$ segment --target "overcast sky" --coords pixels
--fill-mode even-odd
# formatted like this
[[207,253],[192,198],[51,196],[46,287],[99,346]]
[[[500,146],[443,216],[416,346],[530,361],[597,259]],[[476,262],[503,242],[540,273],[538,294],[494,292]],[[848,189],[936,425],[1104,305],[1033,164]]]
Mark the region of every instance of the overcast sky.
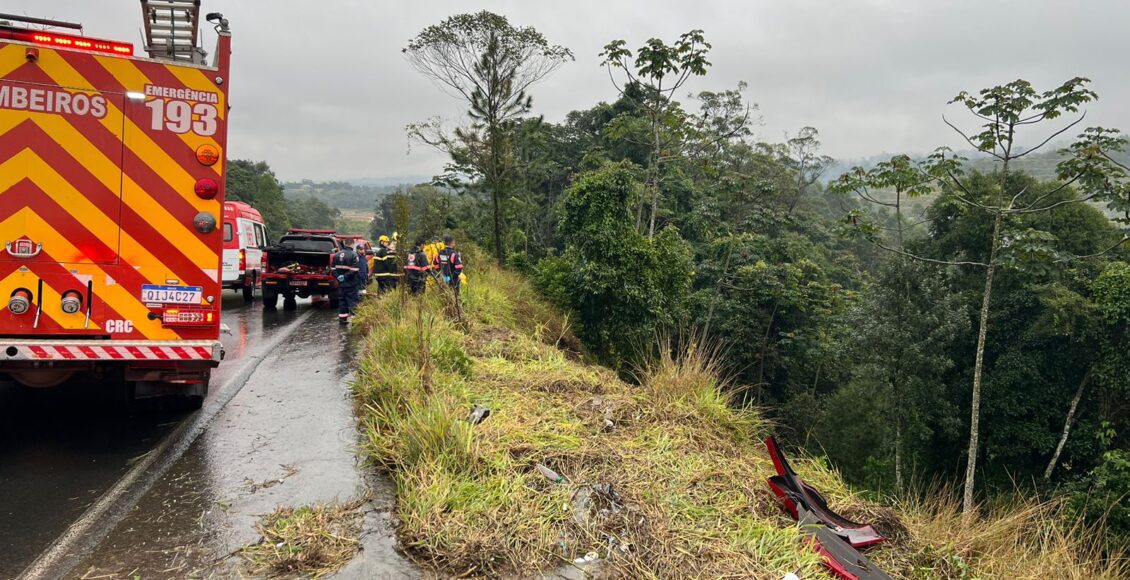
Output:
[[[633,49],[652,36],[670,41],[689,29],[702,28],[713,47],[708,77],[691,80],[686,91],[723,90],[748,81],[747,99],[758,104],[764,121],[758,138],[775,141],[807,124],[820,130],[826,153],[842,160],[890,152],[925,152],[939,145],[961,146],[940,120],[954,94],[1024,78],[1043,90],[1074,76],[1088,76],[1102,99],[1088,107],[1088,123],[1130,129],[1130,75],[1125,71],[1130,2],[1123,0],[818,0],[567,0],[497,0],[474,2],[447,0],[203,0],[203,12],[222,11],[230,21],[234,37],[229,157],[267,160],[282,179],[339,179],[430,175],[442,169],[441,155],[406,141],[404,125],[436,115],[457,119],[462,108],[410,66],[399,50],[423,28],[456,13],[488,9],[507,16],[512,24],[536,27],[550,42],[571,47],[577,58],[533,89],[535,112],[557,122],[568,112],[616,97],[597,55],[607,41],[623,37]],[[136,0],[2,0],[0,11],[83,22],[87,35],[135,42],[140,47],[141,14]],[[209,32],[204,47],[211,51],[215,37]]]

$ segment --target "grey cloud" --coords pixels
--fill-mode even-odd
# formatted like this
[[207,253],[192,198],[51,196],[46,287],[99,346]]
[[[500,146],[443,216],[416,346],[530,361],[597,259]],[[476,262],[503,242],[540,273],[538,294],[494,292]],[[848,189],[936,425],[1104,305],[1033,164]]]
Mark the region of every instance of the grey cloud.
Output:
[[[417,31],[454,13],[488,9],[507,15],[513,23],[537,28],[553,42],[572,47],[578,58],[534,89],[535,109],[551,120],[616,96],[596,56],[607,41],[624,37],[632,47],[655,35],[668,40],[691,28],[702,28],[714,46],[710,76],[689,83],[688,91],[727,89],[743,80],[749,82],[748,99],[759,104],[766,124],[758,131],[763,139],[775,140],[807,124],[819,128],[828,154],[842,158],[862,157],[886,151],[923,152],[939,145],[960,145],[940,121],[947,100],[957,93],[1025,77],[1042,89],[1077,75],[1090,76],[1102,99],[1089,107],[1088,123],[1124,127],[1130,108],[1130,83],[1121,62],[1130,3],[1096,0],[1066,3],[1053,0],[958,0],[947,2],[840,0],[720,0],[635,2],[583,0],[568,2],[492,0],[474,4],[454,0],[386,1],[204,0],[204,11],[223,11],[232,23],[234,38],[230,156],[267,160],[284,179],[320,179],[433,174],[442,168],[443,156],[419,145],[408,148],[403,126],[436,115],[458,118],[460,106],[407,65],[399,50]],[[139,42],[140,13],[134,0],[16,0],[4,10],[81,21],[90,35]]]

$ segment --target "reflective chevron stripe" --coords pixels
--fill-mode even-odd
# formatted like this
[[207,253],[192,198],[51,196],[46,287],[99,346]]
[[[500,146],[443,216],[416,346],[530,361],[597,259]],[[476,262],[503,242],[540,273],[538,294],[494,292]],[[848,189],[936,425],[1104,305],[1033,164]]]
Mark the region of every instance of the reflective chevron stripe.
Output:
[[[0,39],[0,298],[22,289],[35,295],[30,315],[10,317],[0,302],[0,336],[51,336],[47,340],[18,345],[0,338],[0,360],[218,360],[219,315],[212,324],[188,327],[166,326],[159,312],[170,305],[145,302],[143,285],[200,287],[200,303],[188,307],[219,311],[222,231],[198,232],[193,221],[201,211],[222,220],[227,115],[229,38],[222,34],[214,68],[53,48],[40,48],[36,59],[27,59],[25,45]],[[60,308],[62,294],[79,293],[84,302],[81,312],[68,314]],[[196,196],[196,183],[207,178],[220,184],[220,194],[210,199]],[[2,251],[8,241],[38,246],[42,251],[32,256]],[[197,150],[204,146],[221,153],[216,163],[197,160]],[[18,355],[4,359],[7,346],[17,347]]]
[[0,342],[0,360],[21,361],[52,360],[104,360],[108,359],[125,361],[138,360],[209,361],[220,361],[220,343],[207,343],[200,341],[191,341],[167,343],[161,342],[144,342],[132,343],[125,341],[108,341],[84,344],[76,342],[58,343],[27,341]]

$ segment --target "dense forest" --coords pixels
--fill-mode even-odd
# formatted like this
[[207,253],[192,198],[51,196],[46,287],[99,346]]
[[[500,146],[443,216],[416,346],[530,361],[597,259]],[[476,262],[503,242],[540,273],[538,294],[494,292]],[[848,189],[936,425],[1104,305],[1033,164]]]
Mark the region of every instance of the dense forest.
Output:
[[[1094,95],[1085,78],[1039,89],[1022,80],[956,96],[945,111],[955,124],[954,140],[922,159],[899,156],[833,176],[816,128],[800,127],[785,142],[765,142],[754,132],[759,112],[746,85],[685,98],[695,78],[710,74],[710,45],[700,30],[669,41],[653,39],[635,50],[614,39],[599,56],[609,72],[608,101],[585,105],[555,124],[532,114],[537,82],[574,57],[568,49],[551,45],[533,29],[512,27],[503,17],[484,12],[452,18],[424,31],[404,49],[410,63],[450,93],[466,97],[467,121],[452,128],[430,121],[409,126],[409,135],[451,155],[445,175],[382,199],[373,230],[398,231],[415,239],[454,230],[492,250],[495,259],[531,277],[548,297],[571,314],[575,330],[593,356],[629,376],[640,360],[653,354],[659,335],[720,347],[735,389],[774,421],[781,436],[832,462],[848,480],[879,495],[917,493],[938,484],[966,492],[966,506],[1015,493],[1066,497],[1072,513],[1097,521],[1105,516],[1112,543],[1130,538],[1130,382],[1130,244],[1124,244],[1130,212],[1121,134],[1074,124]],[[478,31],[493,41],[463,60],[449,30]],[[1049,137],[1069,143],[1032,163],[1018,143],[1037,144]],[[975,164],[955,155],[946,146],[981,152]],[[940,112],[952,95],[937,95]]]

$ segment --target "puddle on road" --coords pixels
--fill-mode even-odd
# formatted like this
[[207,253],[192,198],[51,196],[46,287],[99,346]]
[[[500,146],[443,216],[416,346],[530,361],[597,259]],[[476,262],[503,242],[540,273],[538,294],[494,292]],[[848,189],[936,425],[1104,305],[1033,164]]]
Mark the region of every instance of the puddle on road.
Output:
[[339,576],[345,578],[399,578],[417,576],[414,567],[396,551],[390,520],[392,489],[382,484],[371,485],[357,449],[358,441],[349,388],[353,342],[347,331],[335,323],[331,312],[318,312],[269,356],[206,431],[87,560],[74,570],[75,576],[134,573],[146,578],[174,578],[236,574],[239,548],[260,539],[254,527],[259,518],[278,507],[327,502],[345,502],[371,493],[375,499],[367,517],[362,554]]

